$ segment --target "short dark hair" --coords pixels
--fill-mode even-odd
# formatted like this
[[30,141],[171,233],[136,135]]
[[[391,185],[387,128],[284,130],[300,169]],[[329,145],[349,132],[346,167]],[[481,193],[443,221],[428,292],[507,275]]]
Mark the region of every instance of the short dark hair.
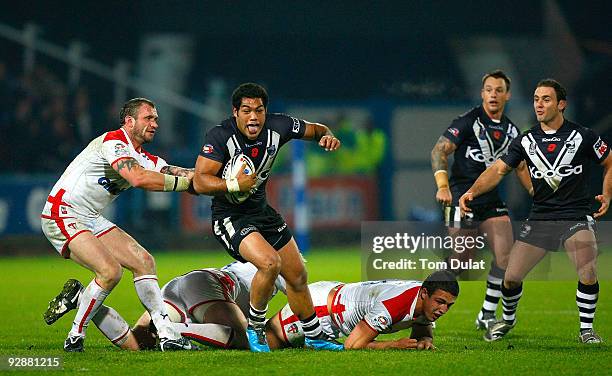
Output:
[[154,108],[155,108],[154,102],[148,99],[138,97],[140,98],[134,98],[129,100],[125,102],[120,112],[120,125],[125,125],[125,116],[130,116],[136,119],[138,111],[142,104],[147,104]]
[[269,98],[266,89],[262,86],[258,84],[254,83],[243,83],[234,90],[232,94],[232,105],[234,109],[238,110],[240,107],[243,98],[261,98],[263,103],[264,107],[267,108]]
[[440,270],[430,274],[422,284],[422,288],[425,288],[430,296],[438,289],[445,291],[451,294],[457,298],[459,294],[459,285],[455,275],[449,271],[445,270]]
[[557,98],[558,101],[565,100],[567,100],[567,92],[565,88],[557,81],[551,78],[547,78],[541,80],[537,83],[536,88],[541,87],[550,87],[554,89],[556,94]]
[[484,87],[485,81],[490,77],[492,77],[498,79],[503,79],[505,82],[507,91],[510,91],[511,83],[511,81],[509,77],[501,70],[497,69],[485,74],[482,79],[482,87]]

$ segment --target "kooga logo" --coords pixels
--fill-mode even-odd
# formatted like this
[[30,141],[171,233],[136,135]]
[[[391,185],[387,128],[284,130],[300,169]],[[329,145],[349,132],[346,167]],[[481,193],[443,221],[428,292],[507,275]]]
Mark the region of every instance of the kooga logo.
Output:
[[496,157],[492,156],[486,156],[479,150],[475,148],[468,146],[465,155],[466,158],[470,158],[478,162],[493,164],[497,159]]
[[564,177],[569,176],[573,174],[581,174],[583,169],[582,165],[575,166],[569,165],[561,165],[553,169],[541,171],[532,166],[529,168],[530,174],[533,178],[537,179],[559,177]]

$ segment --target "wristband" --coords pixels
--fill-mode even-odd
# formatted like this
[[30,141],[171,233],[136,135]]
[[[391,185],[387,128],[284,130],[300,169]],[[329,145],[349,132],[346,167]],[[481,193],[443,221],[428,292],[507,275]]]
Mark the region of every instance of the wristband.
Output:
[[235,178],[227,179],[226,182],[227,188],[230,193],[240,192],[240,189],[237,178],[233,177]]
[[181,176],[177,176],[176,179],[176,186],[174,190],[174,191],[179,192],[183,192],[189,189],[190,181],[190,179],[186,177]]
[[438,189],[449,188],[448,177],[448,172],[445,170],[437,170],[434,174],[434,178],[436,182]]
[[190,182],[189,178],[185,177],[174,176],[172,175],[164,174],[164,186],[163,191],[167,192],[171,191],[175,191],[179,192],[186,191],[189,187]]

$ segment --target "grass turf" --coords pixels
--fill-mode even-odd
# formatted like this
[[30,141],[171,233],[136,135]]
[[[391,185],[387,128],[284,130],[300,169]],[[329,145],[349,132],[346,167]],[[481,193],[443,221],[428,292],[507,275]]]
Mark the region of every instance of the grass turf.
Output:
[[[60,289],[67,277],[75,277],[86,283],[92,275],[74,263],[51,256],[30,258],[0,258],[0,273],[3,282],[0,288],[0,318],[0,356],[62,357],[64,371],[112,374],[134,373],[139,374],[151,373],[260,374],[397,374],[413,372],[460,374],[476,373],[549,374],[609,374],[612,357],[608,343],[585,346],[577,342],[578,315],[574,299],[576,284],[575,276],[568,275],[565,281],[526,281],[518,313],[518,326],[504,339],[493,344],[482,341],[482,333],[474,329],[473,321],[484,296],[484,281],[461,282],[461,294],[454,307],[439,321],[434,333],[438,352],[397,351],[353,351],[341,353],[318,352],[303,350],[283,350],[268,354],[252,354],[246,351],[208,349],[193,353],[123,352],[113,347],[91,324],[88,334],[85,354],[65,354],[60,347],[69,329],[71,314],[49,327],[41,319],[48,302]],[[360,280],[360,253],[358,249],[313,250],[308,256],[309,281],[338,280],[348,282]],[[226,254],[210,252],[156,252],[160,285],[177,275],[196,268],[222,266],[232,260]],[[134,291],[129,272],[105,302],[118,310],[128,322],[133,323],[143,311]],[[612,282],[600,281],[601,290],[596,317],[596,328],[604,340],[612,338],[612,298]],[[284,304],[284,297],[276,297],[270,305],[269,316]],[[388,339],[409,334],[399,333],[380,337]],[[607,268],[611,264],[600,259],[599,268]]]

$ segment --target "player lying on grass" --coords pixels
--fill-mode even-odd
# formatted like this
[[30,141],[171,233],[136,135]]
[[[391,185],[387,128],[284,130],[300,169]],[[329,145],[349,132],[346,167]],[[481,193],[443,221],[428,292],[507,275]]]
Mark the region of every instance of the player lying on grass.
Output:
[[[459,293],[459,286],[454,275],[447,271],[435,271],[424,282],[396,280],[370,281],[346,284],[326,281],[318,282],[309,285],[315,308],[324,332],[331,338],[347,337],[344,343],[345,349],[436,349],[433,344],[432,323],[447,312],[454,303]],[[287,305],[266,323],[268,339],[271,348],[296,347],[304,347],[304,334],[300,320],[295,315]],[[388,341],[377,341],[376,337],[380,334],[392,333],[408,328],[412,328],[411,337]]]
[[[195,270],[173,279],[163,286],[161,291],[170,320],[174,323],[173,327],[185,337],[201,343],[218,347],[249,349],[246,333],[251,281],[257,270],[252,264],[235,262],[218,269],[205,269]],[[111,307],[103,306],[92,321],[111,342],[123,349],[135,350],[155,348],[156,330],[151,324],[150,315],[145,311],[131,330],[125,320]],[[60,294],[50,302],[48,310],[44,314],[45,321],[50,325],[66,313],[77,306],[83,286],[77,280],[69,280]],[[272,297],[279,291],[285,292],[285,282],[280,276],[275,283]]]

